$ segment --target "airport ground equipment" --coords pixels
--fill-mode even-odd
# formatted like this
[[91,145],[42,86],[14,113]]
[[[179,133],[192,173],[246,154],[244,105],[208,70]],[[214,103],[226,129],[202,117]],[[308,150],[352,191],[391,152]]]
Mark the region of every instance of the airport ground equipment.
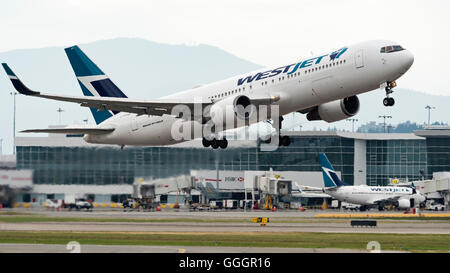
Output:
[[269,218],[267,217],[256,217],[252,219],[252,222],[255,223],[260,223],[260,226],[267,226],[265,225],[269,222]]
[[266,175],[258,176],[256,178],[256,184],[259,194],[260,198],[259,202],[264,206],[261,208],[270,210],[274,207],[281,208],[290,208],[291,197],[292,191],[292,180],[283,179],[280,175],[274,174],[272,168]]
[[69,210],[75,209],[78,211],[82,210],[80,209],[84,209],[87,211],[92,211],[93,209],[93,204],[87,200],[83,198],[77,198],[79,199],[75,199],[74,203],[65,204],[68,206]]
[[15,202],[15,195],[14,190],[7,185],[0,185],[0,205],[5,208],[6,207],[13,207],[13,205]]
[[350,223],[352,227],[359,227],[363,226],[368,227],[376,227],[377,225],[377,221],[375,220],[351,220],[351,223]]
[[445,211],[446,206],[437,202],[434,200],[429,200],[431,201],[427,202],[425,209],[429,210],[438,211]]
[[153,210],[157,208],[160,204],[160,195],[166,195],[170,193],[176,192],[177,196],[175,201],[174,208],[179,208],[179,198],[180,192],[186,193],[186,203],[192,204],[191,195],[192,186],[191,177],[183,175],[183,176],[172,177],[161,179],[155,179],[140,177],[135,178],[133,185],[133,192],[132,196],[136,202],[135,208],[146,210]]
[[73,209],[79,210],[84,209],[87,211],[92,211],[94,206],[93,205],[91,201],[86,198],[86,195],[72,194],[66,194],[64,198],[63,206],[64,208],[68,208],[70,212]]
[[135,209],[150,210],[155,210],[159,203],[156,199],[156,188],[155,184],[151,183],[151,181],[146,181],[142,178],[138,178],[133,184],[133,193],[132,197],[133,197],[136,203],[134,206]]
[[122,207],[123,206],[125,212],[128,209],[135,209],[137,204],[137,203],[136,199],[131,198],[127,198],[129,199],[125,199],[122,203]]

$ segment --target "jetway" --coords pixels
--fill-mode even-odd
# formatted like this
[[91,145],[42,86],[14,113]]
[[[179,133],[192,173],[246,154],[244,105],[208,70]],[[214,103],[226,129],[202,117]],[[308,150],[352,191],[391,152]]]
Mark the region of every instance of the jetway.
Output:
[[251,190],[252,194],[252,203],[254,203],[256,195],[260,198],[258,198],[259,207],[263,209],[272,209],[273,207],[280,208],[290,208],[291,199],[292,191],[293,180],[285,179],[279,175],[274,173],[272,169],[269,171],[262,175],[255,176],[254,184]]
[[419,191],[427,196],[427,198],[434,199],[438,199],[443,198],[446,206],[450,206],[450,172],[434,172],[432,180],[426,180],[416,181],[412,182]]
[[153,209],[160,203],[161,199],[160,200],[161,195],[167,195],[174,192],[178,195],[174,205],[178,206],[179,202],[178,197],[182,192],[185,193],[185,197],[188,201],[191,200],[192,181],[191,177],[186,175],[181,175],[183,176],[172,177],[161,179],[155,179],[140,177],[135,178],[133,185],[133,192],[132,196],[138,204],[141,204],[143,208]]

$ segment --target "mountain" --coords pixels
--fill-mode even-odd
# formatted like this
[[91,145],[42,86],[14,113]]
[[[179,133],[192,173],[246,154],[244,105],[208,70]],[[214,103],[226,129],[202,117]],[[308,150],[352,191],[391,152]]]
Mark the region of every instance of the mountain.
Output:
[[[163,44],[141,39],[129,38],[119,38],[79,45],[85,52],[122,90],[129,98],[144,99],[156,98],[190,88],[196,85],[212,82],[258,69],[261,66],[232,55],[216,47],[205,45],[188,46]],[[0,53],[0,62],[7,62],[18,75],[30,88],[58,94],[81,96],[81,91],[62,47],[50,47],[52,48],[24,49]],[[358,121],[355,125],[355,130],[362,124],[372,121],[383,122],[379,115],[389,115],[393,117],[386,122],[394,124],[406,121],[416,122],[422,125],[428,118],[428,113],[424,106],[429,105],[436,107],[431,113],[431,121],[450,123],[450,97],[430,95],[423,92],[403,89],[400,79],[393,95],[396,100],[395,107],[384,107],[381,102],[385,95],[384,91],[379,90],[359,95],[361,106],[359,113],[355,117]],[[62,124],[82,123],[85,118],[92,124],[93,119],[88,109],[74,104],[21,96],[17,97],[17,131],[32,128],[43,128],[59,123],[59,114],[56,110],[60,107],[65,111],[61,113]],[[0,76],[0,139],[3,138],[3,152],[12,153],[12,135],[13,101],[11,94],[13,88],[5,73],[1,69]],[[321,121],[308,122],[303,114],[290,114],[285,117],[284,127],[297,129],[300,124],[303,130],[325,130],[330,127],[339,129],[352,130],[352,123],[345,120],[331,124]]]

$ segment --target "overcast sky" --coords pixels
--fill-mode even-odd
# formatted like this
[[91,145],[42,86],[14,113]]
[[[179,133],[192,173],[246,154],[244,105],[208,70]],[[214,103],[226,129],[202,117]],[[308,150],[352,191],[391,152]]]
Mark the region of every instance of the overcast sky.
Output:
[[398,81],[399,86],[435,94],[449,94],[447,73],[450,54],[450,37],[448,33],[450,28],[450,0],[407,1],[317,0],[298,1],[272,1],[260,0],[256,1],[228,0],[224,1],[202,0],[191,1],[179,0],[150,1],[146,0],[16,0],[12,1],[1,1],[0,16],[1,35],[0,52],[16,49],[55,46],[66,46],[104,39],[122,37],[137,37],[165,43],[178,44],[191,44],[202,43],[216,46],[240,57],[265,66],[275,65],[298,58],[358,42],[371,39],[385,39],[394,40],[415,54],[415,62],[411,70]]

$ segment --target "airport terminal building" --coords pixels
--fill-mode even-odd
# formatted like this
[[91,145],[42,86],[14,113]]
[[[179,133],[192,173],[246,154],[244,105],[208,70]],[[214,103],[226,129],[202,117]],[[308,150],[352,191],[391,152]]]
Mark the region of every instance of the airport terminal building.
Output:
[[[33,170],[33,184],[47,187],[53,185],[100,185],[121,191],[122,185],[131,185],[137,177],[147,177],[151,179],[161,179],[183,175],[190,175],[192,170],[243,171],[266,171],[270,169],[280,172],[298,172],[300,176],[302,172],[321,172],[318,154],[324,152],[347,184],[387,185],[392,178],[413,180],[430,179],[434,172],[450,171],[450,128],[436,128],[417,132],[413,134],[372,134],[331,131],[300,131],[286,133],[291,136],[291,146],[281,147],[273,151],[261,151],[259,141],[232,141],[226,150],[215,150],[203,147],[200,140],[191,141],[173,146],[155,147],[125,147],[124,149],[114,146],[86,144],[80,136],[51,134],[43,137],[16,137],[17,170]],[[322,186],[321,178],[313,181],[301,181],[303,185]],[[114,191],[104,194],[114,194]]]

